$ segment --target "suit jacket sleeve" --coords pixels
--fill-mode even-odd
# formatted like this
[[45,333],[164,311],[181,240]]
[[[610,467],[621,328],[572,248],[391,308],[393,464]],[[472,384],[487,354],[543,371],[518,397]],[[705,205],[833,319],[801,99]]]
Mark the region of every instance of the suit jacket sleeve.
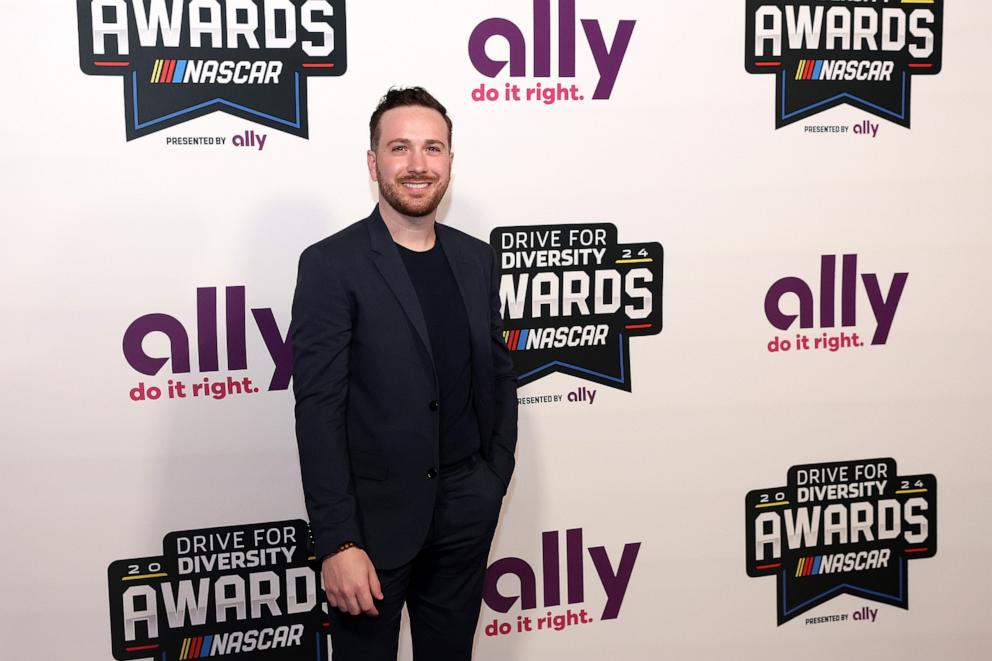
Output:
[[504,482],[504,488],[508,487],[515,465],[514,457],[517,440],[517,396],[516,375],[509,350],[502,337],[501,305],[499,292],[500,278],[495,252],[490,249],[491,272],[490,281],[490,313],[491,347],[496,381],[494,430],[492,441],[492,466],[497,475]]
[[349,346],[351,341],[353,308],[348,292],[325,255],[312,246],[304,251],[300,258],[297,284],[292,307],[292,343],[294,355],[293,380],[294,385],[296,428],[304,495],[318,558],[324,558],[347,540],[363,544],[356,518],[356,505],[351,485],[347,438],[346,409],[348,389]]

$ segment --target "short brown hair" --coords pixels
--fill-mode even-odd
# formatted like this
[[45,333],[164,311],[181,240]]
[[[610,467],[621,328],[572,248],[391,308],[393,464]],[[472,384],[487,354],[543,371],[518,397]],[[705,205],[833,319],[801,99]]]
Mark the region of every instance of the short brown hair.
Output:
[[373,152],[377,147],[380,136],[380,129],[379,125],[382,115],[387,111],[396,107],[409,106],[420,106],[432,109],[440,113],[448,128],[448,147],[450,151],[452,138],[452,122],[447,114],[446,109],[440,102],[422,87],[417,86],[406,88],[390,88],[380,101],[370,119],[370,144]]

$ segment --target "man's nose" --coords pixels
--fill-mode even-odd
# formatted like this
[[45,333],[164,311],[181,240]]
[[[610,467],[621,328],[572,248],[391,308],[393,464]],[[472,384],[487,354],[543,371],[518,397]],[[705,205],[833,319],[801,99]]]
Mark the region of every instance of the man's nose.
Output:
[[427,163],[425,154],[420,150],[413,150],[408,163],[408,171],[421,173],[427,171]]

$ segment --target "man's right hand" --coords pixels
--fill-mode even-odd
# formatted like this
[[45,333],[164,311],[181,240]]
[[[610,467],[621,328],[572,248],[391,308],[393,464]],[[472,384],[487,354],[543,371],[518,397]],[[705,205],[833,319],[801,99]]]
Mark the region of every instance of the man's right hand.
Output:
[[380,600],[384,599],[374,566],[364,550],[353,547],[326,557],[322,563],[322,575],[325,592],[331,606],[353,615],[363,613],[374,617],[379,616],[373,602],[373,597]]

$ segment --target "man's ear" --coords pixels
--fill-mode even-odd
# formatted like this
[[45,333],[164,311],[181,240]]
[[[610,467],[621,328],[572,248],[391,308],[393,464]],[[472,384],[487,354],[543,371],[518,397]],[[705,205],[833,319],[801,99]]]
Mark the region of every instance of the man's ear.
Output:
[[374,151],[370,149],[367,152],[367,164],[371,181],[377,182],[376,161],[376,156]]

